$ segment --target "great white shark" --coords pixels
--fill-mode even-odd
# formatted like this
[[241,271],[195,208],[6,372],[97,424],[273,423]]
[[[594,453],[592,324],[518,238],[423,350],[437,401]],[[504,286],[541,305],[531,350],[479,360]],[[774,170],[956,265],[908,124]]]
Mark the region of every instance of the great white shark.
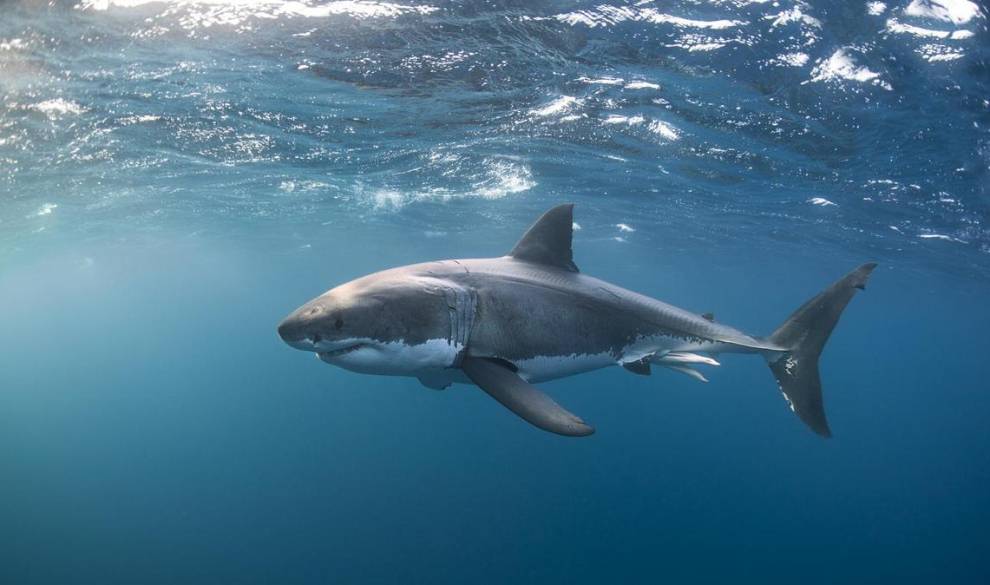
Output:
[[567,436],[587,436],[595,430],[541,391],[533,384],[617,365],[635,374],[648,375],[654,365],[667,367],[706,382],[696,365],[719,365],[714,356],[723,353],[757,354],[765,359],[791,409],[815,432],[826,437],[831,435],[824,411],[818,364],[820,354],[839,317],[857,290],[863,289],[876,263],[863,264],[802,305],[768,337],[752,336],[714,320],[710,314],[698,315],[579,272],[572,255],[573,204],[554,206],[537,220],[507,255],[499,258],[443,260],[405,266],[371,274],[335,287],[295,310],[278,325],[278,333],[289,346],[314,353],[323,361],[358,373],[416,377],[428,388],[443,389],[454,383],[475,384],[525,421],[545,430]]

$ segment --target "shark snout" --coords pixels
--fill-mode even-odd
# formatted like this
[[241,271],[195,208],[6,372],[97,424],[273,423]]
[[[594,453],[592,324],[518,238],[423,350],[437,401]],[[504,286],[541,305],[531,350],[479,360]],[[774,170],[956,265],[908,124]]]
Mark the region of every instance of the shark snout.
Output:
[[308,351],[317,351],[322,341],[326,341],[321,334],[321,319],[325,316],[326,308],[323,304],[314,300],[304,305],[291,313],[281,321],[277,328],[280,338],[287,344],[297,349]]
[[278,326],[278,334],[284,342],[294,348],[306,351],[316,351],[323,340],[322,337],[313,325],[312,321],[302,318],[295,314],[293,314],[283,320]]
[[287,318],[278,325],[278,335],[284,342],[291,346],[295,347],[303,341],[307,341],[307,337],[301,328],[291,318]]

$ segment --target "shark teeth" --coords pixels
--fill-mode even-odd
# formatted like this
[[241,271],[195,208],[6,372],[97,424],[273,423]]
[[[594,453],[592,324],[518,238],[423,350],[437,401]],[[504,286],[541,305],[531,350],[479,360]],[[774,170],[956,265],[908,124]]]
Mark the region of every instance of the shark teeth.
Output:
[[333,350],[329,351],[322,351],[317,353],[319,359],[326,361],[326,359],[338,357],[359,349],[366,344],[361,343],[356,344]]

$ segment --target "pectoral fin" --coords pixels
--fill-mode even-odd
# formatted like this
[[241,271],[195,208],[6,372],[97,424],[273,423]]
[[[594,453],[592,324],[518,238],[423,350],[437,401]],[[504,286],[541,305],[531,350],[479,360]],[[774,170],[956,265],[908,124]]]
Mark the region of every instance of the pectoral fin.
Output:
[[541,429],[566,436],[588,436],[595,430],[578,417],[564,409],[545,394],[525,381],[507,366],[497,361],[467,355],[460,366],[469,379],[507,408],[528,422]]

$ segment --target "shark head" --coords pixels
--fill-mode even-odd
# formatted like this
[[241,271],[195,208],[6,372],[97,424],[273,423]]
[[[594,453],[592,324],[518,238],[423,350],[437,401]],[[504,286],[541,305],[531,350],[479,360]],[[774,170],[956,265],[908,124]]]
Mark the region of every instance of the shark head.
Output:
[[453,363],[460,348],[451,337],[451,320],[443,289],[428,279],[422,279],[400,271],[392,270],[363,277],[332,289],[301,306],[285,318],[278,327],[279,336],[289,345],[300,350],[314,352],[322,361],[347,369],[363,373],[410,375],[426,369],[448,367]]

